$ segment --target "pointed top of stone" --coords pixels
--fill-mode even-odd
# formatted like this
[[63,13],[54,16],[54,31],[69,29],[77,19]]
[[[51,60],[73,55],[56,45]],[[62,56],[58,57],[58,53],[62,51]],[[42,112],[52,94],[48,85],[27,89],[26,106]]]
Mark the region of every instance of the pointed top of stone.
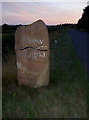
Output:
[[36,21],[30,25],[26,25],[18,27],[15,34],[15,47],[17,63],[18,75],[18,81],[19,85],[26,85],[30,87],[34,87],[34,88],[48,85],[49,81],[49,39],[48,32],[47,28],[45,24],[42,20],[37,20],[39,21]]

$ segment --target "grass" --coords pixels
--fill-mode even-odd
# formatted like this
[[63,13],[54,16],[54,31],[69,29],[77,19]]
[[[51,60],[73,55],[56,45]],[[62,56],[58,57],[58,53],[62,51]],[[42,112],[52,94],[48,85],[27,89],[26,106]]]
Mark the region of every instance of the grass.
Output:
[[[50,82],[48,86],[46,87],[35,89],[29,88],[25,86],[19,87],[18,88],[17,81],[17,72],[15,58],[16,60],[15,56],[16,55],[11,52],[10,51],[6,58],[8,60],[4,62],[3,63],[3,118],[87,118],[87,102],[86,85],[87,87],[86,77],[80,60],[76,53],[76,52],[72,45],[71,40],[68,35],[67,33],[67,29],[62,29],[58,31],[51,31],[49,32],[50,44]],[[55,40],[59,41],[56,43],[53,41]],[[9,33],[8,36],[9,38]]]

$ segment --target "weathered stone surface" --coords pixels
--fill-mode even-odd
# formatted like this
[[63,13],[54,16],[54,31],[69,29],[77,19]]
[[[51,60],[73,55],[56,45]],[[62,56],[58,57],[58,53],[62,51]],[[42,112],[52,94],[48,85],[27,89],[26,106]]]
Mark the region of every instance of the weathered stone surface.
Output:
[[21,26],[17,28],[15,35],[15,45],[16,57],[18,73],[18,84],[21,85],[26,85],[34,88],[48,85],[49,81],[49,40],[47,28],[45,24],[42,20],[39,20],[30,25],[25,26]]

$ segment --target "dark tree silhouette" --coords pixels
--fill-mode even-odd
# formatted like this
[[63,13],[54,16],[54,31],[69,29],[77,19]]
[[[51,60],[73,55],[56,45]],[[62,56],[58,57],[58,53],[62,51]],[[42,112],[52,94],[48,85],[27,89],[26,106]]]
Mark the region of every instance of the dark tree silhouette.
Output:
[[84,29],[89,31],[89,6],[87,6],[83,11],[83,13],[81,19],[78,20],[77,28],[80,29]]
[[5,23],[5,24],[2,25],[2,33],[15,33],[16,30],[18,26],[21,26],[21,24],[17,25],[9,25]]

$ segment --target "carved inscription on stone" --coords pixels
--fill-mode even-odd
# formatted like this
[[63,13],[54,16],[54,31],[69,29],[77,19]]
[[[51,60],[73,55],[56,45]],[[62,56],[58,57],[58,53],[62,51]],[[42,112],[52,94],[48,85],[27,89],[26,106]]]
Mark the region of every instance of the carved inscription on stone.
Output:
[[48,85],[49,81],[49,40],[47,28],[43,21],[41,20],[39,20],[30,25],[18,27],[15,34],[15,45],[16,57],[18,73],[18,81],[19,85],[26,85],[30,87],[39,87],[43,86]]

